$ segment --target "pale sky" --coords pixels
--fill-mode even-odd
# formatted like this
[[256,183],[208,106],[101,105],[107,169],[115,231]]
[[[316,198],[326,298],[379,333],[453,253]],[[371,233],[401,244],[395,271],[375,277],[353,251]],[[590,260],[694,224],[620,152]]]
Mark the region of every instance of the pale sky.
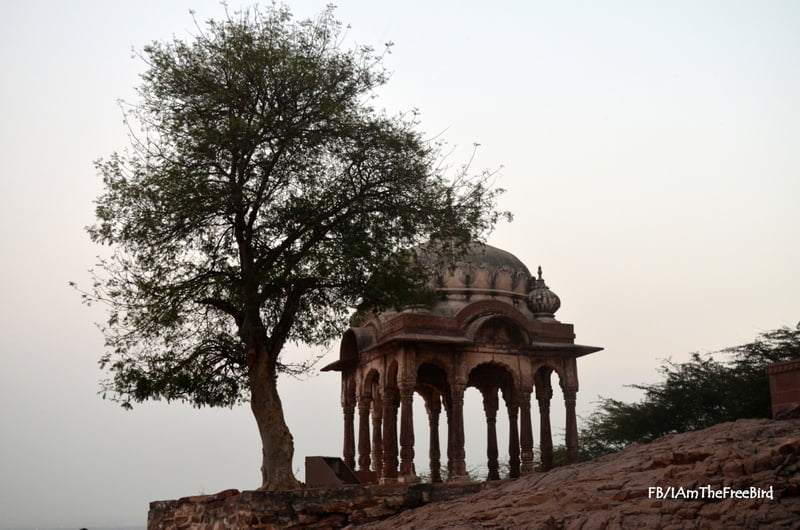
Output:
[[[497,184],[508,190],[499,205],[516,215],[513,223],[500,225],[488,241],[515,254],[533,270],[540,264],[549,285],[563,300],[558,319],[574,324],[578,343],[605,347],[604,351],[579,360],[578,413],[587,416],[599,395],[633,401],[640,395],[626,384],[655,381],[661,359],[685,360],[692,351],[706,352],[749,341],[760,332],[800,321],[800,155],[800,4],[793,1],[457,2],[376,2],[340,0],[338,18],[352,25],[346,43],[396,44],[384,63],[395,74],[377,102],[391,112],[419,108],[423,130],[454,145],[451,163],[465,162],[475,142],[481,144],[474,168],[502,168]],[[144,65],[130,51],[152,41],[192,31],[191,7],[200,21],[223,13],[217,1],[37,1],[4,3],[0,26],[0,248],[3,254],[0,296],[0,528],[144,525],[149,502],[233,488],[252,489],[259,485],[260,441],[249,409],[196,410],[181,404],[143,404],[128,412],[97,396],[103,340],[94,323],[103,320],[102,307],[85,308],[67,282],[90,283],[86,271],[103,250],[91,244],[82,227],[93,223],[93,200],[102,190],[91,161],[125,147],[127,139],[116,99],[131,99]],[[279,383],[296,447],[295,466],[301,479],[305,455],[340,455],[342,431],[338,374],[327,373],[299,382],[287,378]],[[475,466],[486,460],[482,412],[475,390],[467,396],[467,461]],[[322,11],[325,0],[289,2],[299,18]],[[563,409],[553,406],[554,432],[563,428]],[[426,470],[426,448],[419,444],[417,469]],[[339,344],[333,344],[322,365],[337,358]]]

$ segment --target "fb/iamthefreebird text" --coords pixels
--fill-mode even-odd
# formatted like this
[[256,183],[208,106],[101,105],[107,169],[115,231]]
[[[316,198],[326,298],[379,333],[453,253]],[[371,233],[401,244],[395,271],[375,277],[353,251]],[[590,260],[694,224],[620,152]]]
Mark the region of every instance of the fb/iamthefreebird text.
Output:
[[760,488],[753,486],[743,489],[736,489],[728,486],[718,487],[709,485],[692,488],[688,488],[671,486],[662,486],[648,487],[648,498],[665,499],[680,499],[697,500],[708,499],[721,500],[730,498],[737,499],[765,499],[774,500],[774,494],[773,487],[765,488]]

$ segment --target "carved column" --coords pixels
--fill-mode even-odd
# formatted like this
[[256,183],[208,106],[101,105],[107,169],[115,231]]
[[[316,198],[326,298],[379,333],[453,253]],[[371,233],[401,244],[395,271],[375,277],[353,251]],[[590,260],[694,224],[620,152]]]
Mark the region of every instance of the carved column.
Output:
[[447,463],[447,467],[448,481],[452,474],[453,454],[452,450],[453,428],[453,418],[452,405],[446,407],[447,421],[447,442],[446,451]]
[[534,472],[534,458],[533,447],[534,443],[533,436],[531,416],[531,392],[521,392],[522,397],[520,405],[520,415],[521,431],[520,435],[521,455],[521,474],[526,475]]
[[414,387],[413,383],[404,382],[399,385],[401,415],[400,420],[400,474],[403,478],[404,482],[414,482],[416,478],[414,463],[414,444],[415,442],[413,424],[413,399]]
[[383,474],[382,483],[390,483],[397,482],[398,472],[398,452],[397,429],[397,411],[398,405],[396,393],[396,389],[387,388],[384,397],[383,426]]
[[496,429],[496,415],[498,408],[497,388],[481,389],[483,396],[483,403],[486,417],[487,429],[487,459],[488,475],[487,480],[499,480],[498,449]]
[[567,462],[571,464],[578,462],[579,458],[577,425],[575,407],[576,409],[576,389],[563,389],[566,412],[566,444]]
[[449,416],[449,422],[450,426],[448,440],[448,452],[449,458],[448,467],[449,471],[448,482],[455,481],[465,481],[469,480],[466,470],[464,444],[463,405],[465,387],[466,385],[462,383],[454,383],[451,387],[451,410]]
[[369,471],[371,462],[370,459],[370,418],[370,412],[371,398],[365,397],[360,400],[358,405],[359,415],[359,424],[358,447],[359,458],[358,461],[360,471]]
[[518,414],[519,406],[517,402],[512,398],[507,404],[509,423],[509,477],[516,478],[520,476],[520,444],[518,426]]
[[343,455],[345,464],[351,469],[355,469],[355,451],[354,428],[354,417],[355,407],[354,403],[351,402],[343,404],[344,426]]
[[381,400],[373,399],[372,404],[372,467],[378,478],[383,477],[383,446],[382,429],[383,409]]
[[540,413],[540,439],[541,467],[542,471],[548,471],[552,469],[553,461],[553,447],[550,420],[550,401],[552,397],[552,389],[548,388],[540,393],[537,388],[537,397]]
[[434,392],[427,404],[430,434],[429,447],[430,469],[431,483],[442,482],[440,467],[441,467],[440,456],[439,426],[439,422],[441,407],[441,399],[438,393]]

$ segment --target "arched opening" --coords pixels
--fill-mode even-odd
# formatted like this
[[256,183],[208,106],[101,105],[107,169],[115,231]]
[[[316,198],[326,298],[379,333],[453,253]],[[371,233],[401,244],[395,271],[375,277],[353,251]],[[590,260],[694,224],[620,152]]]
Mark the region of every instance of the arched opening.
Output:
[[496,363],[485,363],[475,366],[468,374],[467,387],[475,387],[481,394],[485,420],[485,426],[487,480],[500,480],[499,460],[500,450],[498,445],[497,426],[498,411],[505,405],[508,419],[508,465],[510,477],[518,477],[520,473],[520,444],[518,419],[519,415],[519,398],[512,373],[507,367]]
[[[438,365],[426,362],[421,364],[417,370],[417,377],[414,392],[422,398],[424,414],[415,414],[414,432],[421,434],[415,438],[415,445],[420,461],[424,461],[427,455],[427,465],[420,468],[429,470],[424,475],[428,476],[431,483],[443,482],[442,463],[442,440],[440,427],[443,414],[447,416],[450,391],[445,370]],[[420,435],[427,432],[427,437]]]
[[340,360],[347,362],[348,361],[357,361],[359,354],[358,341],[355,333],[353,330],[349,330],[342,336],[340,347]]
[[[551,425],[551,416],[564,419],[564,441],[566,448],[566,458],[568,463],[574,463],[578,461],[578,443],[575,404],[577,388],[572,386],[566,378],[565,374],[551,366],[543,365],[536,370],[534,376],[534,394],[538,404],[540,432],[539,440],[540,470],[547,471],[553,468],[553,437]],[[565,399],[552,402],[554,392],[552,376],[555,372]]]
[[[488,453],[486,417],[483,402],[483,394],[475,387],[466,387],[464,394],[464,422],[466,467],[471,480],[484,480],[488,478],[487,452]],[[508,426],[502,414],[496,425],[497,440],[507,440],[508,434]],[[507,458],[504,451],[498,458],[502,477],[507,466]]]
[[528,335],[524,327],[510,317],[503,315],[492,315],[480,318],[473,323],[475,327],[474,336],[474,340],[476,344],[484,344],[504,348],[518,346],[525,346],[528,342]]

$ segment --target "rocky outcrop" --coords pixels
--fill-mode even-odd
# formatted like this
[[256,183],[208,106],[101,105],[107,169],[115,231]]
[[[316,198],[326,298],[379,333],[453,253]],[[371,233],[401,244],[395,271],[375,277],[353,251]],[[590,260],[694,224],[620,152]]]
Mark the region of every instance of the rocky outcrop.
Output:
[[800,453],[800,420],[741,420],[693,432],[667,436],[646,445],[638,445],[600,459],[514,479],[478,484],[437,484],[354,486],[331,489],[318,488],[274,493],[230,490],[218,494],[152,502],[147,525],[150,530],[201,530],[305,528],[434,529],[571,529],[579,530],[645,528],[670,529],[695,528],[800,528],[800,477],[798,457]]
[[356,485],[337,488],[312,488],[280,492],[226,490],[213,495],[192,496],[176,500],[151,502],[148,516],[148,530],[227,530],[236,529],[275,530],[287,528],[339,528],[379,520],[429,502],[441,502],[478,491],[485,485],[476,483],[456,483],[452,484],[422,484]]
[[648,528],[674,529],[687,528],[800,528],[800,474],[797,467],[800,450],[800,421],[740,420],[698,431],[667,436],[646,445],[637,445],[595,461],[578,464],[516,479],[497,482],[477,493],[446,502],[432,503],[359,528],[381,529],[444,528],[585,529]]

